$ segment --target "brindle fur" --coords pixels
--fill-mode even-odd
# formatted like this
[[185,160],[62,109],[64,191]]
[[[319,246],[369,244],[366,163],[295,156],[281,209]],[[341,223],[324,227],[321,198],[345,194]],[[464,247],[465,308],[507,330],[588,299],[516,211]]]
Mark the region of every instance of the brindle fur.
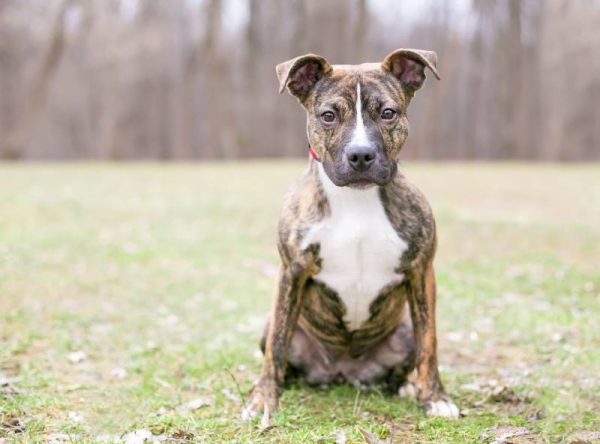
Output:
[[405,277],[400,283],[393,283],[383,288],[369,306],[370,317],[357,329],[350,331],[344,322],[345,306],[334,290],[314,278],[321,268],[318,243],[303,246],[303,241],[310,228],[330,215],[330,207],[319,178],[317,161],[311,160],[308,170],[297,180],[285,198],[278,229],[278,248],[282,263],[279,275],[279,284],[272,311],[261,345],[264,352],[264,362],[260,377],[252,392],[249,408],[253,411],[263,411],[266,419],[276,408],[283,386],[288,365],[304,374],[310,383],[334,382],[341,373],[349,383],[383,379],[396,391],[411,370],[416,369],[417,398],[424,405],[446,398],[437,368],[435,320],[435,281],[433,263],[436,246],[435,221],[425,197],[397,171],[397,158],[408,133],[406,109],[415,92],[424,80],[424,67],[435,70],[435,57],[433,53],[399,49],[388,56],[382,64],[365,64],[356,66],[330,65],[321,57],[312,55],[300,57],[277,67],[282,89],[286,86],[307,110],[309,142],[318,155],[326,173],[337,186],[353,185],[351,172],[343,165],[343,150],[350,137],[350,125],[326,126],[319,119],[323,109],[336,109],[340,122],[351,121],[356,100],[356,84],[360,80],[363,111],[368,119],[377,119],[383,107],[392,106],[397,110],[397,118],[390,124],[382,125],[373,137],[381,147],[380,163],[367,179],[379,186],[379,194],[385,213],[397,235],[407,243],[407,249],[398,260],[397,274]]

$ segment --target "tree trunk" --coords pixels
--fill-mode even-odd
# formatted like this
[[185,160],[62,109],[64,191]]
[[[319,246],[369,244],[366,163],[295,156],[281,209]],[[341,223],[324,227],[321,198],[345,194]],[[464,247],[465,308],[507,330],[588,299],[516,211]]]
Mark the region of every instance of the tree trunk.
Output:
[[4,157],[8,159],[19,159],[25,157],[27,140],[30,132],[36,122],[37,118],[45,103],[49,94],[50,86],[66,48],[65,25],[65,17],[69,8],[76,0],[62,0],[51,33],[49,46],[44,56],[42,64],[35,76],[31,89],[31,93],[28,98],[23,111],[15,126],[9,133],[3,143],[3,148]]

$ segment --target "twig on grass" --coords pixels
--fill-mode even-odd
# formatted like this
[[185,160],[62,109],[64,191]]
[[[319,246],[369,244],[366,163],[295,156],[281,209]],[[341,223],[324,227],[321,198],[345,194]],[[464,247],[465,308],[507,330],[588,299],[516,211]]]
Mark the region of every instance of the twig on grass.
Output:
[[353,416],[357,416],[358,413],[360,409],[359,405],[359,401],[360,393],[361,393],[360,389],[357,389],[357,390],[353,405]]
[[240,387],[238,380],[228,367],[224,367],[224,370],[230,375],[234,382],[236,387],[237,392],[241,399],[245,410],[246,408],[247,410],[247,405],[246,398],[243,393]]

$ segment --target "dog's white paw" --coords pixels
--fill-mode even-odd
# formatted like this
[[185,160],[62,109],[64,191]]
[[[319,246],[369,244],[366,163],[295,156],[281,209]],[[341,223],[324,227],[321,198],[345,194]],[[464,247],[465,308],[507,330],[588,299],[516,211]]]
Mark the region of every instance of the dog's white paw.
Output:
[[[259,430],[263,430],[271,428],[273,425],[268,405],[264,405],[261,419],[259,427]],[[244,407],[241,413],[241,418],[245,421],[249,421],[255,418],[259,415],[259,411],[254,408],[248,407]]]
[[399,388],[398,394],[400,397],[407,398],[414,400],[417,398],[417,390],[415,384],[411,383],[412,382],[407,382]]
[[458,407],[449,399],[440,399],[442,400],[434,401],[430,402],[427,407],[427,413],[429,416],[433,416],[451,418],[458,418],[460,413]]
[[272,410],[269,405],[259,393],[254,393],[251,398],[249,404],[242,409],[241,414],[241,419],[245,421],[250,421],[262,414],[259,429],[264,430],[272,427],[273,423],[271,417]]

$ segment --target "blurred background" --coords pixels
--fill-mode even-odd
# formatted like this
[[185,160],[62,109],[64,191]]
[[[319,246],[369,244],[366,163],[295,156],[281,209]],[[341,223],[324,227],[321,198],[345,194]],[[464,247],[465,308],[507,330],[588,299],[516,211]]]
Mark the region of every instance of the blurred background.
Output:
[[405,158],[444,159],[526,159],[578,161],[600,159],[600,0],[449,0],[427,1],[360,0],[0,0],[0,159],[197,159],[305,156],[304,113],[291,96],[278,96],[274,65],[306,52],[319,53],[335,64],[382,60],[387,53],[401,46],[436,50],[442,82],[430,78],[410,109],[411,135],[403,154]]

